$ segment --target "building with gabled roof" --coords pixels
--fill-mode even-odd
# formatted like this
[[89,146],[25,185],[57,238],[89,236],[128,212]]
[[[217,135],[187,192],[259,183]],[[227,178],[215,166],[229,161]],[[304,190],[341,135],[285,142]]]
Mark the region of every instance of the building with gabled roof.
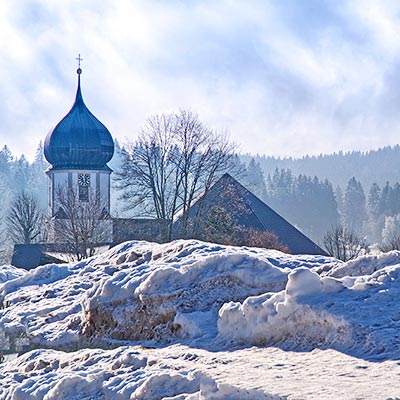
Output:
[[[222,208],[228,212],[236,225],[254,229],[263,232],[267,231],[276,235],[279,242],[287,247],[290,253],[295,254],[304,254],[327,255],[321,248],[251,192],[230,175],[226,173],[210,188],[208,192],[199,198],[187,212],[179,217],[174,223],[175,231],[179,231],[182,226],[184,219],[191,220],[190,228],[196,225],[195,221],[200,220],[205,221],[215,207]],[[196,229],[187,232],[186,237],[196,238]]]

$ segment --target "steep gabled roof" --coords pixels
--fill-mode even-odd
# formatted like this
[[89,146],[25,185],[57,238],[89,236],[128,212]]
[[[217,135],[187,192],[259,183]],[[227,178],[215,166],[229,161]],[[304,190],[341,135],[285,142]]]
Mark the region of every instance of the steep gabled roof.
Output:
[[[268,231],[277,235],[279,242],[287,246],[291,254],[308,254],[327,255],[324,251],[312,241],[256,196],[231,176],[225,173],[209,190],[206,194],[199,198],[191,208],[187,211],[189,218],[195,218],[200,214],[204,217],[211,208],[215,206],[220,206],[227,210],[235,210],[234,216],[236,224],[248,227],[252,227],[261,231]],[[178,226],[182,216],[174,223]]]

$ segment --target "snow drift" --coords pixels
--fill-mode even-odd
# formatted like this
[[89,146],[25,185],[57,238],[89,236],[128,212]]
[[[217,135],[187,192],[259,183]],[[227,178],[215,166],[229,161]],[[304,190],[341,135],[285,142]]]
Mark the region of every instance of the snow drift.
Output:
[[[61,349],[71,349],[82,346],[98,338],[128,340],[154,339],[168,341],[175,335],[190,336],[194,332],[200,336],[205,333],[202,326],[207,326],[210,334],[216,331],[218,310],[226,301],[243,301],[246,297],[272,291],[282,290],[285,286],[288,273],[301,262],[318,265],[330,262],[328,258],[309,256],[296,257],[277,252],[245,248],[237,248],[208,244],[196,241],[178,241],[173,243],[161,245],[142,242],[125,243],[99,256],[86,261],[70,265],[48,265],[34,269],[21,276],[0,285],[0,294],[5,308],[0,315],[0,325],[7,336],[28,337],[32,346],[43,346]],[[181,322],[190,320],[192,327],[182,326]]]
[[358,346],[360,351],[380,353],[386,351],[388,330],[396,330],[400,319],[395,304],[400,282],[397,278],[400,256],[399,252],[364,257],[345,263],[323,256],[293,256],[270,250],[231,247],[200,242],[182,240],[167,244],[155,244],[143,242],[127,242],[99,256],[73,265],[47,265],[14,277],[0,285],[0,292],[4,307],[0,315],[3,338],[22,337],[33,347],[49,347],[57,349],[72,349],[95,344],[106,346],[113,341],[152,340],[168,342],[185,338],[213,339],[217,334],[227,342],[262,345],[278,344],[290,348],[334,347],[343,350]]
[[307,268],[302,267],[290,272],[285,290],[275,294],[269,293],[258,296],[249,297],[243,303],[233,302],[226,303],[220,310],[219,315],[218,327],[220,335],[230,340],[259,345],[279,345],[296,349],[301,349],[328,346],[350,346],[354,344],[353,326],[342,317],[302,302],[301,299],[307,296],[317,296],[321,298],[344,289],[343,284],[339,281],[328,278],[320,278],[316,273]]
[[[193,241],[180,241],[165,244],[126,242],[99,256],[74,264],[48,265],[26,272],[5,266],[1,274],[0,294],[3,307],[0,311],[0,345],[3,353],[26,353],[0,366],[0,398],[25,398],[50,399],[75,399],[70,387],[77,386],[89,398],[165,398],[184,399],[207,398],[271,398],[267,392],[220,385],[217,381],[191,370],[174,371],[168,365],[161,371],[141,356],[140,348],[118,347],[124,345],[164,346],[173,343],[183,343],[204,348],[225,349],[243,345],[276,346],[288,350],[335,349],[365,358],[385,360],[400,358],[400,313],[397,308],[400,291],[400,252],[364,257],[345,263],[328,257],[288,255],[277,251],[251,248],[238,248]],[[89,350],[84,347],[118,348],[114,350]],[[108,365],[107,369],[99,368],[99,363]]]
[[0,399],[24,400],[28,398],[34,400],[74,400],[91,399],[114,400],[150,400],[154,399],[175,400],[225,399],[240,400],[278,400],[282,397],[267,394],[260,390],[243,390],[230,385],[219,384],[214,380],[199,372],[193,371],[184,371],[162,370],[155,363],[156,354],[149,358],[141,356],[140,349],[123,347],[113,350],[86,349],[71,353],[52,350],[36,350],[25,354],[9,362],[1,368],[1,374]]
[[[400,341],[397,332],[400,328],[400,315],[398,309],[398,297],[400,293],[400,275],[399,252],[377,256],[364,256],[335,268],[326,276],[322,277],[308,268],[298,268],[290,272],[285,290],[278,293],[270,293],[248,298],[243,303],[233,302],[226,303],[219,311],[218,327],[220,335],[228,340],[243,343],[261,345],[276,345],[295,350],[309,350],[313,348],[335,348],[343,351],[372,356],[381,359],[390,358],[394,359],[400,356]],[[352,275],[335,278],[329,275],[338,276],[345,270]],[[370,275],[358,275],[366,270],[374,273]]]
[[[195,335],[200,336],[205,333],[201,326],[214,324],[219,308],[230,299],[243,300],[249,295],[259,294],[268,291],[276,291],[284,289],[289,271],[283,262],[275,267],[264,254],[245,248],[241,249],[207,244],[195,241],[180,241],[172,244],[154,246],[139,255],[136,248],[118,259],[122,268],[110,277],[103,280],[89,291],[83,303],[83,326],[85,334],[91,336],[99,334],[118,339],[149,339],[168,340],[174,335]],[[190,320],[191,328],[181,322]],[[124,263],[126,259],[130,260],[128,264]]]
[[22,276],[26,274],[26,270],[14,267],[14,266],[5,265],[0,267],[0,283],[3,283],[17,278]]

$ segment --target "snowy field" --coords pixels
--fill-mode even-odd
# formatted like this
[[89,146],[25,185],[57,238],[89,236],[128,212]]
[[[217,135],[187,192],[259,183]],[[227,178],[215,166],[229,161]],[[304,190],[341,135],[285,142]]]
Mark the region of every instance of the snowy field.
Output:
[[0,367],[0,399],[91,400],[110,399],[292,399],[400,399],[400,252],[364,257],[345,263],[328,257],[287,255],[277,251],[216,245],[195,241],[177,241],[164,245],[142,242],[127,242],[89,260],[73,264],[43,266],[28,272],[9,266],[0,267],[0,347],[5,355]]

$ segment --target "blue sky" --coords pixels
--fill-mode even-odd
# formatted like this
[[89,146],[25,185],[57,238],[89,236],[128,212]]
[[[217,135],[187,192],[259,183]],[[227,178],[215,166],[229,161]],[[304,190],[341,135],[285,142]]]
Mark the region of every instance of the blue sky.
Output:
[[367,150],[398,143],[400,134],[400,3],[396,0],[350,0],[346,1],[312,0],[186,0],[143,0],[139,1],[117,0],[87,1],[18,0],[14,2],[0,1],[0,81],[0,145],[8,144],[15,155],[24,153],[31,158],[40,139],[67,113],[73,102],[76,88],[76,57],[79,52],[83,59],[82,89],[85,101],[89,108],[109,129],[117,140],[134,139],[149,115],[187,108],[198,113],[201,120],[218,131],[227,131],[243,152],[285,156],[326,153],[341,150]]

